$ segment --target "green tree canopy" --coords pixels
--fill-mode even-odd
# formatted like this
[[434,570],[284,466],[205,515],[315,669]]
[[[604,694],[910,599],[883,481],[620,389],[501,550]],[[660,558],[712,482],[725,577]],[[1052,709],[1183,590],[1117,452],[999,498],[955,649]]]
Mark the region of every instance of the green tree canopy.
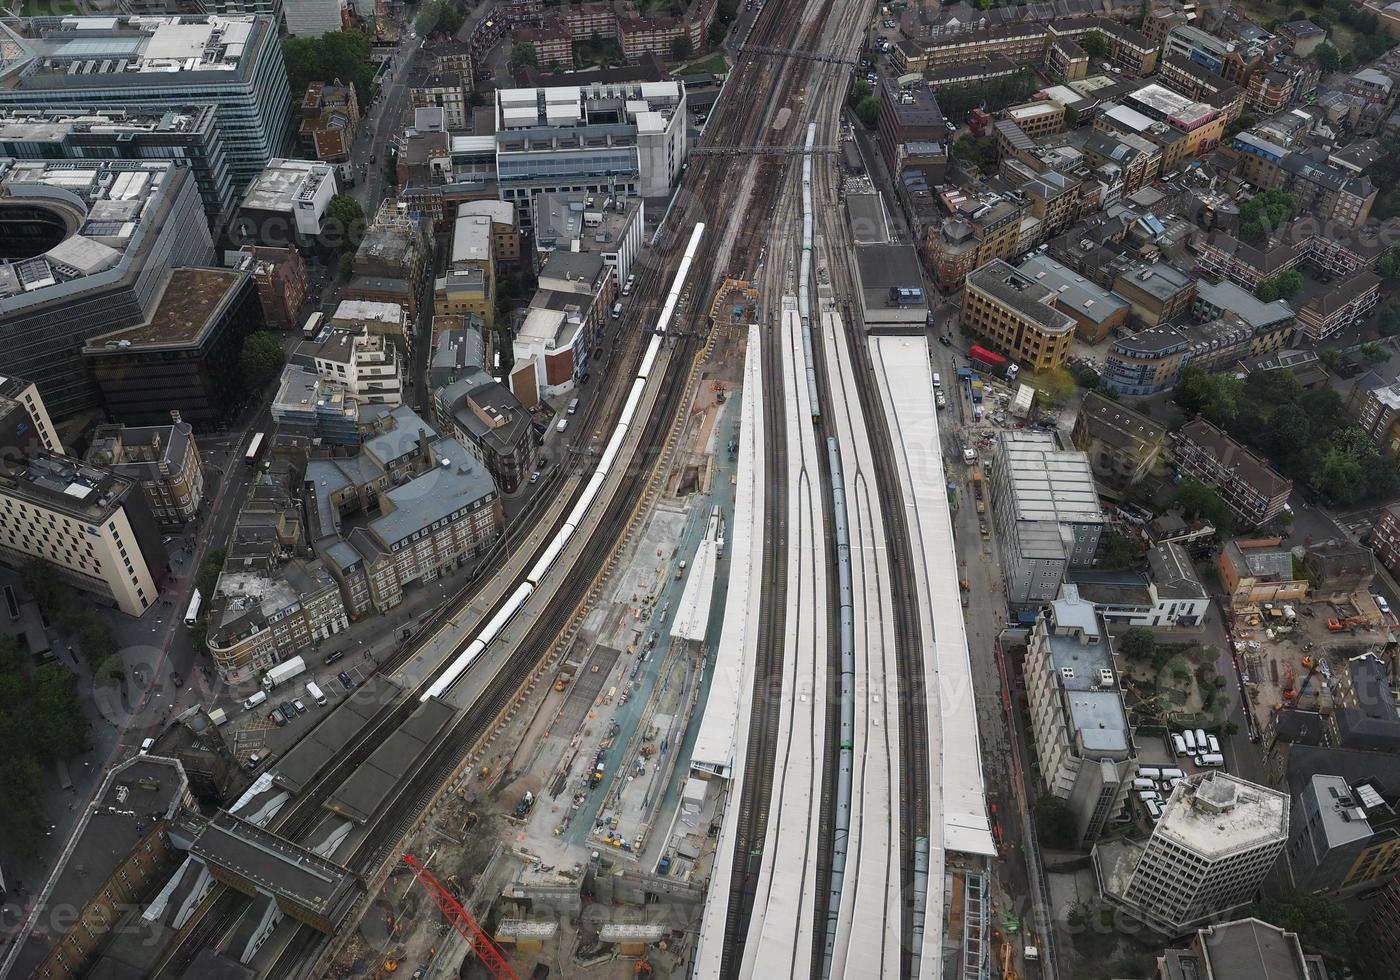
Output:
[[1214,489],[1197,480],[1187,479],[1178,484],[1173,495],[1173,502],[1179,506],[1188,518],[1203,518],[1211,523],[1222,537],[1228,534],[1232,521],[1231,513]]
[[1109,48],[1107,40],[1099,30],[1090,30],[1083,35],[1080,41],[1080,45],[1084,51],[1090,58],[1099,59],[1105,58],[1108,54]]
[[872,96],[867,96],[859,101],[856,106],[856,114],[866,128],[874,128],[877,122],[879,109],[878,101]]
[[1156,639],[1151,630],[1143,627],[1132,627],[1119,640],[1117,645],[1119,650],[1130,660],[1147,661],[1154,659],[1156,652]]
[[1321,43],[1313,52],[1324,72],[1329,73],[1337,71],[1341,64],[1341,56],[1337,49],[1328,43]]
[[1316,951],[1326,956],[1347,961],[1353,958],[1355,953],[1357,930],[1356,923],[1341,904],[1323,896],[1290,893],[1265,899],[1256,908],[1254,914],[1257,918],[1296,934],[1305,950]]
[[673,38],[670,45],[671,55],[674,60],[683,61],[690,58],[693,53],[693,45],[689,37],[684,35],[680,35]]
[[278,377],[285,362],[285,354],[277,336],[269,331],[259,331],[246,338],[240,352],[240,371],[245,388],[252,393],[258,392]]
[[1293,195],[1277,189],[1269,189],[1251,197],[1240,209],[1240,238],[1252,244],[1261,244],[1273,233],[1282,227],[1295,213],[1296,201]]
[[1142,551],[1123,533],[1111,532],[1102,539],[1100,547],[1100,566],[1107,569],[1123,569],[1135,567],[1141,563]]
[[510,48],[509,66],[512,71],[525,67],[538,67],[537,57],[535,47],[529,43],[516,43]]
[[301,37],[287,37],[282,40],[283,55],[294,100],[299,101],[308,84],[314,81],[350,83],[354,85],[359,106],[368,106],[372,96],[374,69],[370,56],[371,50],[369,38],[359,30],[344,30],[326,34],[319,38]]
[[1077,842],[1077,831],[1075,814],[1065,801],[1052,795],[1045,794],[1038,799],[1034,807],[1034,816],[1038,836],[1043,847],[1060,850],[1073,848]]
[[331,247],[343,252],[353,253],[358,247],[365,233],[366,223],[363,207],[357,199],[348,194],[341,193],[333,196],[328,202],[323,223],[323,236]]

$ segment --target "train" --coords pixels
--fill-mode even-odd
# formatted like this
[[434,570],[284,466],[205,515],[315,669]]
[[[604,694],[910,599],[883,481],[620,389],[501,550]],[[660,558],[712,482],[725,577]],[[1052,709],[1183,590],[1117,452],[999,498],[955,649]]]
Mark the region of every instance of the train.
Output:
[[564,522],[525,577],[495,614],[420,697],[420,703],[448,692],[499,636],[525,605],[555,564],[601,493],[603,485],[612,470],[625,438],[635,421],[648,382],[705,230],[705,223],[697,222],[693,230],[636,375],[630,392],[595,470]]

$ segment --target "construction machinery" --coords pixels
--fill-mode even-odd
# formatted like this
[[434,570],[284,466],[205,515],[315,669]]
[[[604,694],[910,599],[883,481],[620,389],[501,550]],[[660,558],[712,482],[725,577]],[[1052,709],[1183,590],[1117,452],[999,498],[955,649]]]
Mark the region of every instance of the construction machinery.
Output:
[[1333,619],[1329,618],[1326,625],[1329,631],[1338,632],[1348,629],[1354,626],[1369,627],[1371,624],[1368,618],[1360,616],[1352,616],[1352,617]]
[[470,946],[495,980],[519,980],[518,975],[512,970],[503,953],[468,912],[461,905],[411,854],[404,854],[403,861],[414,873],[418,881],[434,900],[446,920]]
[[1291,708],[1296,702],[1298,695],[1296,688],[1296,678],[1297,674],[1296,669],[1290,666],[1286,669],[1283,685],[1281,691],[1282,703]]
[[1013,955],[1011,942],[1003,941],[1000,947],[1000,963],[1003,980],[1019,980],[1019,972],[1016,970],[1012,960]]

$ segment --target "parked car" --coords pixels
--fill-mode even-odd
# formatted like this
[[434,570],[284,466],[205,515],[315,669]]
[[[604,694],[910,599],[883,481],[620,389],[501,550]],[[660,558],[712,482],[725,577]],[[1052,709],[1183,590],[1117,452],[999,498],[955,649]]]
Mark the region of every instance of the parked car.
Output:
[[351,676],[348,672],[342,671],[338,673],[338,678],[347,691],[353,689],[355,683]]
[[154,746],[155,742],[155,738],[151,737],[146,737],[142,742],[140,746],[139,753],[141,755],[146,755]]
[[299,698],[293,700],[292,704],[298,713],[306,713],[307,708],[304,702]]
[[286,725],[287,720],[283,715],[279,707],[272,710],[268,716],[269,720],[273,722],[280,727]]
[[331,653],[325,657],[323,661],[324,665],[329,666],[344,657],[344,651],[340,650]]

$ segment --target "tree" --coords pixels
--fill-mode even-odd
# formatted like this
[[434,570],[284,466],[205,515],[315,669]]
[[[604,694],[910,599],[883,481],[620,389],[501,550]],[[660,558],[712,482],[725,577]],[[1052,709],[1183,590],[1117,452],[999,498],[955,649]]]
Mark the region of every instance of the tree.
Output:
[[1400,305],[1388,301],[1380,305],[1377,315],[1377,327],[1382,337],[1390,337],[1400,333]]
[[1118,532],[1112,532],[1102,540],[1100,566],[1107,569],[1122,569],[1136,566],[1141,560],[1141,552],[1128,537]]
[[1130,660],[1146,662],[1154,659],[1156,655],[1156,640],[1154,634],[1149,629],[1142,627],[1133,627],[1122,636],[1118,644],[1119,650]]
[[1274,280],[1281,297],[1285,299],[1290,299],[1300,291],[1304,283],[1302,275],[1297,270],[1289,269],[1277,275]]
[[1089,30],[1081,39],[1080,44],[1085,53],[1092,59],[1102,59],[1108,55],[1109,48],[1107,40],[1099,30]]
[[367,36],[358,30],[345,30],[326,34],[319,38],[289,37],[282,41],[283,56],[293,97],[299,101],[309,82],[340,80],[354,85],[359,106],[367,107],[371,101],[375,68],[370,57],[370,42]]
[[1066,129],[1071,129],[1075,127],[1079,120],[1079,112],[1074,106],[1066,106],[1065,110],[1064,125]]
[[1034,815],[1038,835],[1043,846],[1052,849],[1062,850],[1073,848],[1076,844],[1077,831],[1075,814],[1062,799],[1046,793],[1038,799],[1034,807]]
[[538,67],[536,50],[533,44],[527,43],[516,43],[510,48],[509,67],[512,72],[524,67]]
[[1271,459],[1276,462],[1293,460],[1311,445],[1311,420],[1300,405],[1285,403],[1278,406],[1268,418],[1263,440]]
[[1267,240],[1268,236],[1282,227],[1295,212],[1296,201],[1293,195],[1277,189],[1269,189],[1250,198],[1240,209],[1240,238],[1252,244],[1261,244]]
[[850,106],[855,107],[864,99],[872,96],[873,90],[870,84],[863,79],[857,79],[853,82],[848,99]]
[[347,281],[352,277],[354,261],[355,257],[353,253],[345,252],[339,256],[337,263],[337,275],[343,281]]
[[980,137],[964,136],[955,142],[953,148],[955,157],[972,163],[982,170],[988,170],[994,168],[998,159],[995,139],[988,137]]
[[348,194],[336,194],[328,202],[323,223],[323,236],[331,246],[339,250],[354,253],[363,237],[366,225],[363,207],[357,199]]
[[111,629],[107,624],[93,617],[89,617],[82,625],[77,636],[79,647],[86,660],[94,669],[117,655],[119,651],[119,646]]
[[1024,380],[1037,390],[1042,402],[1054,406],[1063,404],[1075,395],[1076,389],[1074,377],[1066,368],[1061,367],[1039,372],[1032,373]]
[[1239,727],[1237,723],[1231,720],[1225,722],[1222,731],[1228,737],[1232,737],[1238,735]]
[[269,331],[260,331],[250,335],[244,340],[240,354],[240,371],[245,388],[251,393],[260,392],[265,386],[278,377],[285,360],[285,353],[277,336]]
[[708,31],[707,38],[708,43],[711,48],[718,48],[722,45],[728,32],[728,23],[721,20],[717,17],[712,23]]
[[878,117],[879,108],[878,101],[872,96],[867,96],[859,101],[856,107],[856,114],[864,126],[868,129],[875,127]]
[[1219,496],[1212,488],[1197,480],[1189,479],[1178,484],[1173,496],[1173,502],[1178,505],[1189,519],[1199,517],[1209,521],[1221,536],[1228,534],[1231,522],[1230,512]]
[[1340,903],[1319,895],[1308,895],[1294,892],[1267,898],[1254,909],[1255,917],[1298,935],[1304,949],[1313,950],[1344,961],[1355,955],[1356,939],[1356,923]]
[[1335,47],[1327,43],[1321,43],[1313,52],[1325,74],[1337,71],[1341,63],[1341,56]]
[[692,56],[693,52],[693,45],[688,36],[682,35],[673,38],[670,45],[671,53],[673,59],[679,61],[684,61]]
[[1255,292],[1257,298],[1261,301],[1267,303],[1277,300],[1280,296],[1277,285],[1273,279],[1263,279],[1257,284]]
[[78,675],[64,666],[47,665],[35,671],[32,716],[41,727],[33,736],[58,758],[67,761],[91,748],[90,726],[77,694]]
[[1388,281],[1393,282],[1400,278],[1400,245],[1391,245],[1383,255],[1378,259],[1376,269],[1381,276]]

